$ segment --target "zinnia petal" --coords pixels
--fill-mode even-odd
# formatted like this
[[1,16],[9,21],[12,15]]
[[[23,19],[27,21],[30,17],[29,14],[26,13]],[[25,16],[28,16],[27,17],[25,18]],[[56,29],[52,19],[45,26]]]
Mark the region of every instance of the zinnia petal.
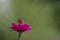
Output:
[[17,24],[13,23],[12,22],[12,27],[17,27]]

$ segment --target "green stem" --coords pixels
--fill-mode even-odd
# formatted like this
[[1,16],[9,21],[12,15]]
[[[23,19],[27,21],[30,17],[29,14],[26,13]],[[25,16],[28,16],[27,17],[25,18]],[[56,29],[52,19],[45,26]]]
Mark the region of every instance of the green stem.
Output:
[[20,39],[22,32],[20,31],[18,36],[18,40],[20,40]]

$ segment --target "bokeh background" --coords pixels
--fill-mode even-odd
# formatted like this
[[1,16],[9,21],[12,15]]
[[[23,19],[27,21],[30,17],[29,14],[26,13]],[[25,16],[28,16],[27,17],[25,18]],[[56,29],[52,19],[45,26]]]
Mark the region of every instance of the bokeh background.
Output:
[[24,32],[21,36],[21,40],[60,40],[60,0],[0,0],[0,40],[17,40],[18,38],[18,33],[13,31],[10,31],[11,23],[13,22],[17,22],[17,18],[19,17],[25,21],[25,23],[30,23],[32,28],[33,29],[29,32]]

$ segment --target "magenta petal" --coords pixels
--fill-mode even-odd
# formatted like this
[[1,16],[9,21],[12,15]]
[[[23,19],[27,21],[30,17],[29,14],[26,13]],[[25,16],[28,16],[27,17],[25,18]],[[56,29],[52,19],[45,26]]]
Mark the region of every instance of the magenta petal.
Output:
[[18,24],[18,27],[22,27],[24,25],[22,24]]
[[28,24],[24,24],[24,30],[27,31],[31,30],[30,25]]
[[13,23],[12,22],[12,27],[17,27],[17,24]]
[[31,27],[29,26],[31,25],[27,24],[22,25],[25,27],[23,28],[26,28]]
[[23,24],[18,23],[17,26],[17,30],[23,30]]
[[28,30],[32,30],[32,28],[28,28]]
[[13,23],[12,24],[11,30],[12,29],[13,30],[17,30],[17,24]]

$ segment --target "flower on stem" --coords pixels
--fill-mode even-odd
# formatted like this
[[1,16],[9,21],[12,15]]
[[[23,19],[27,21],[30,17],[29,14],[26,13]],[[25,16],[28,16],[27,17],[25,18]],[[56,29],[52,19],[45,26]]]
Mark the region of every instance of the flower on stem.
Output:
[[19,18],[18,18],[17,22],[19,23],[15,24],[17,23],[12,23],[12,25],[11,29],[14,31],[19,31],[17,32],[23,31],[23,32],[31,30],[30,24],[25,24],[24,21]]

